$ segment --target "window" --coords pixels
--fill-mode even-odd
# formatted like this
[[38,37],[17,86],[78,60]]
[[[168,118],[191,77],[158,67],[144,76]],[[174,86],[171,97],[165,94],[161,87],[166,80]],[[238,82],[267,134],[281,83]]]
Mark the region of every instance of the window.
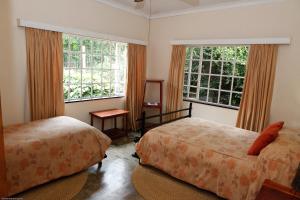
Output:
[[186,61],[184,71],[184,88],[183,95],[185,100],[191,100],[199,102],[231,108],[239,108],[243,87],[249,48],[248,46],[228,46],[222,47],[210,46],[206,47],[189,47],[186,51]]
[[63,36],[64,62],[64,97],[66,102],[105,98],[110,97],[124,96],[125,81],[127,65],[127,44],[123,43],[77,36],[65,34]]

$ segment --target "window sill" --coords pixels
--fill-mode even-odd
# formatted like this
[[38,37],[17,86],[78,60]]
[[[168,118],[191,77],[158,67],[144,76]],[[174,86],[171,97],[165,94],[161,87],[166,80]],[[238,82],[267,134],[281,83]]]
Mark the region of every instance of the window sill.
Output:
[[65,101],[65,104],[78,103],[82,102],[97,101],[114,99],[123,98],[126,96],[116,96],[112,97],[104,97],[100,98],[86,99],[77,100]]
[[195,103],[206,105],[217,107],[229,109],[234,110],[239,110],[239,108],[237,107],[228,106],[217,104],[207,102],[203,102],[191,99],[188,99],[184,98],[183,101]]

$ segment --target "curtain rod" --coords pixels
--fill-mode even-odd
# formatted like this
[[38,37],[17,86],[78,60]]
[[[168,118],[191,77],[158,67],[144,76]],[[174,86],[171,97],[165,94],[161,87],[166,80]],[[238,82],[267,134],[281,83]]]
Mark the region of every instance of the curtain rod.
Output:
[[291,39],[288,37],[272,37],[268,38],[253,38],[233,39],[217,39],[189,40],[173,40],[169,42],[173,45],[242,45],[261,44],[277,44],[288,45],[291,43]]
[[27,27],[40,29],[65,33],[72,34],[89,37],[94,38],[104,39],[108,40],[121,42],[128,43],[143,45],[147,45],[147,41],[139,40],[124,37],[114,36],[116,35],[107,34],[96,32],[86,30],[71,28],[59,26],[43,23],[31,21],[22,19],[18,19],[18,26],[21,27]]

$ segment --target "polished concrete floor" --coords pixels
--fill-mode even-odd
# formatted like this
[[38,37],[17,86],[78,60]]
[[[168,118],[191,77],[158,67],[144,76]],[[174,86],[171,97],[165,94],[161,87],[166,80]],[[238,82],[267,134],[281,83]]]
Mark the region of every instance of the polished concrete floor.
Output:
[[131,139],[123,138],[113,143],[107,152],[107,158],[103,160],[102,168],[97,172],[97,165],[96,165],[88,169],[89,174],[87,182],[81,192],[75,196],[74,200],[115,200],[139,200],[143,199],[139,195],[134,188],[131,181],[131,177],[133,170],[138,163],[137,159],[132,157],[131,155],[134,151],[134,144]]

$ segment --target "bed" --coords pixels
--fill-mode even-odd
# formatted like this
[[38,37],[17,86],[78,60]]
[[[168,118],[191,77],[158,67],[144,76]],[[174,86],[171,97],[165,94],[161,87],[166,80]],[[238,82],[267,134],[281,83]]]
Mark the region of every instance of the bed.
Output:
[[150,165],[176,178],[203,189],[213,192],[219,196],[227,199],[240,200],[254,200],[262,185],[265,179],[269,179],[287,186],[291,186],[292,179],[294,178],[300,159],[300,130],[284,129],[280,132],[280,136],[272,143],[263,149],[259,156],[251,156],[247,155],[247,150],[256,138],[258,133],[245,130],[197,118],[186,118],[170,123],[166,124],[150,130],[139,141],[136,146],[136,151],[140,159],[140,163],[144,165]]
[[4,128],[4,142],[5,146],[6,174],[9,187],[8,196],[18,193],[30,188],[58,178],[70,175],[81,171],[101,161],[104,157],[105,153],[111,142],[109,138],[97,129],[85,123],[70,117],[62,116],[44,120],[36,121],[20,125],[15,125]]

